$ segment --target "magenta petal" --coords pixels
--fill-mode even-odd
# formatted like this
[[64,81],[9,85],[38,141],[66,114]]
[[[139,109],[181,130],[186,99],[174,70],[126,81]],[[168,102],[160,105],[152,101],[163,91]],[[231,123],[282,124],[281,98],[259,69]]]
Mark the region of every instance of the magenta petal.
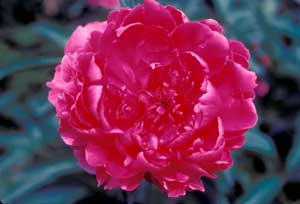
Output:
[[167,5],[166,8],[170,13],[173,17],[177,25],[180,25],[181,24],[189,21],[187,16],[181,11],[179,10],[175,7],[171,5]]
[[172,58],[172,46],[171,41],[166,30],[161,28],[152,26],[146,30],[143,36],[143,43],[140,43],[137,50],[136,56],[138,60],[142,60],[148,65],[152,65],[150,64],[154,63],[162,65],[169,64]]
[[[232,100],[229,98],[241,99],[250,98],[254,98],[255,94],[254,89],[256,86],[256,77],[255,73],[243,68],[243,67],[238,64],[232,63],[233,62],[228,62],[222,71],[219,76],[215,76],[212,80],[212,82],[216,88],[217,88],[219,93],[217,94],[224,100]],[[225,81],[224,82],[224,78],[229,79]]]
[[223,28],[216,20],[212,19],[207,19],[203,20],[199,21],[199,22],[204,24],[208,26],[214,31],[216,31],[220,33],[223,33],[224,29],[223,31]]
[[175,197],[182,196],[186,194],[185,188],[185,184],[180,183],[176,182],[168,182],[168,183],[166,187],[168,191],[168,196],[171,197]]
[[173,18],[170,13],[157,2],[153,0],[145,0],[144,5],[145,10],[144,12],[145,24],[148,25],[153,25],[160,26],[170,31],[172,31],[175,27],[175,22]]
[[66,121],[61,121],[59,131],[63,140],[67,145],[74,146],[80,146],[85,145],[86,141],[84,140],[83,135],[79,132],[75,130],[70,126],[68,125]]
[[177,27],[176,28],[172,34],[172,39],[174,43],[175,47],[176,47],[181,50],[186,51],[194,51],[194,49],[202,44],[209,38],[213,35],[213,31],[207,26],[203,24],[195,22],[189,22],[182,24]]
[[84,169],[91,174],[95,174],[96,172],[96,168],[89,165],[88,164],[86,160],[85,153],[83,149],[75,149],[74,152],[74,154],[78,160],[80,166]]
[[230,48],[233,54],[233,57],[234,61],[242,65],[243,67],[248,68],[249,66],[249,62],[250,54],[248,49],[240,42],[234,40],[230,40],[229,42],[230,44]]
[[214,33],[211,37],[207,39],[203,45],[199,45],[196,52],[198,54],[207,62],[209,66],[209,70],[210,74],[213,74],[220,70],[225,64],[226,61],[229,56],[229,50],[230,52],[229,43],[226,37],[219,33],[215,31],[214,30]]
[[205,126],[216,117],[217,117],[221,109],[220,104],[222,104],[222,102],[215,87],[210,83],[207,84],[206,93],[199,99],[199,103],[195,105],[194,110],[196,112],[198,112],[202,115],[201,126]]
[[101,146],[96,146],[91,144],[86,146],[85,151],[86,160],[88,164],[89,165],[94,167],[101,166],[105,165],[106,164],[108,159],[107,156],[109,155],[105,155]]
[[95,61],[95,57],[89,54],[87,55],[85,55],[84,54],[79,57],[79,66],[81,69],[81,71],[85,80],[87,80],[87,83],[99,82],[102,78],[101,68],[97,65]]
[[123,22],[126,17],[131,11],[131,9],[125,8],[121,9],[123,10],[117,10],[113,11],[110,13],[109,13],[107,21],[109,23],[114,23],[116,27],[119,27]]
[[84,91],[84,96],[86,104],[88,104],[88,107],[96,119],[97,117],[98,119],[99,115],[98,109],[100,104],[100,100],[102,96],[102,88],[104,88],[100,85],[94,85],[87,87]]
[[231,131],[247,129],[251,128],[256,124],[257,120],[257,115],[254,104],[253,105],[252,99],[246,99],[244,100],[236,100],[232,101],[228,107],[221,115],[225,130]]
[[73,33],[70,38],[67,44],[65,49],[65,53],[73,53],[77,51],[81,48],[84,48],[85,44],[87,43],[90,36],[93,31],[97,31],[102,32],[105,30],[107,24],[105,23],[107,22],[92,22],[94,23],[90,23],[83,27],[81,26],[77,27],[77,28]]
[[145,22],[145,17],[144,19],[145,14],[144,11],[144,7],[141,5],[137,5],[134,9],[129,12],[127,16],[123,18],[122,26],[126,26],[131,24],[140,23],[144,24]]

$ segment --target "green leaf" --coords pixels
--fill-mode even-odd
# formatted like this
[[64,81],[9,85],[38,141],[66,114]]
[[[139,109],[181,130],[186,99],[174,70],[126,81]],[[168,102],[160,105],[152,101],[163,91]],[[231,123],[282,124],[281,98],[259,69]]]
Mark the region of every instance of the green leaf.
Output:
[[161,0],[160,2],[165,5],[168,4],[174,5],[176,7],[181,10],[192,20],[199,20],[203,18],[207,18],[210,16],[209,13],[210,12],[209,9],[205,4],[204,0],[197,1],[193,0],[177,1],[179,0]]
[[35,117],[41,117],[51,111],[53,111],[54,114],[54,111],[53,106],[49,103],[48,98],[48,91],[44,91],[40,93],[33,96],[28,100],[26,102],[26,106],[31,110]]
[[294,140],[293,145],[287,157],[286,166],[286,171],[289,172],[293,171],[297,169],[300,169],[300,126],[299,128],[300,120],[300,114],[296,120],[295,125],[296,129],[296,133],[294,137]]
[[64,160],[66,161],[61,161],[54,163],[50,163],[33,168],[23,172],[16,176],[14,185],[9,188],[1,195],[0,195],[5,203],[10,203],[36,190],[44,185],[48,184],[54,181],[59,177],[65,175],[78,171],[79,169],[75,160]]
[[0,80],[7,76],[8,76],[17,72],[24,71],[31,68],[40,67],[46,66],[55,65],[59,63],[61,59],[60,57],[36,57],[34,58],[22,61],[19,61],[16,63],[5,67],[1,67],[0,70]]
[[38,23],[34,25],[33,24],[32,29],[35,31],[43,37],[44,37],[50,41],[51,42],[55,43],[58,47],[63,49],[65,46],[68,39],[68,37],[62,34],[63,32],[63,30],[54,25],[53,25],[49,23]]
[[32,26],[21,26],[13,29],[8,33],[16,43],[24,47],[28,47],[33,45],[39,41],[40,41],[40,39],[37,35],[32,28]]
[[[12,169],[11,167],[22,162],[23,162],[24,157],[27,157],[28,155],[29,154],[25,151],[21,149],[22,150],[8,151],[5,155],[4,153],[4,158],[1,158],[0,167],[0,175],[1,177],[11,169]],[[0,186],[2,189],[2,184],[0,181]],[[1,198],[4,195],[0,195]]]
[[284,182],[283,178],[279,176],[267,176],[262,179],[248,192],[246,192],[244,196],[240,198],[236,204],[267,204],[271,202],[276,196],[278,192],[281,188]]
[[14,203],[16,204],[69,204],[73,203],[81,198],[87,194],[87,190],[82,187],[78,186],[75,186],[66,185],[62,186],[58,186],[47,188],[43,190],[34,193],[28,196],[22,197],[19,202]]
[[277,157],[277,152],[276,147],[272,139],[267,135],[256,129],[251,129],[245,134],[246,142],[243,148],[247,150],[251,151],[264,155],[275,157]]
[[0,110],[4,107],[8,105],[8,104],[12,104],[16,99],[16,94],[12,92],[5,92],[7,93],[0,94],[0,108],[1,108]]
[[219,191],[225,194],[229,193],[229,192],[234,185],[235,179],[235,167],[230,168],[230,169],[219,173],[218,178],[217,180],[216,178],[216,184]]
[[223,195],[219,195],[217,196],[216,197],[216,203],[219,204],[229,204],[228,198]]
[[18,59],[22,56],[22,53],[19,52],[15,50],[10,48],[9,46],[4,43],[5,42],[0,41],[0,51],[1,55],[0,66],[4,66],[11,62],[12,61],[14,61]]
[[140,3],[143,3],[143,0],[120,0],[120,3],[122,7],[133,7]]
[[27,138],[22,137],[22,134],[20,132],[14,131],[1,131],[0,134],[0,145],[11,146],[15,148],[24,146],[23,147],[28,145],[28,141]]

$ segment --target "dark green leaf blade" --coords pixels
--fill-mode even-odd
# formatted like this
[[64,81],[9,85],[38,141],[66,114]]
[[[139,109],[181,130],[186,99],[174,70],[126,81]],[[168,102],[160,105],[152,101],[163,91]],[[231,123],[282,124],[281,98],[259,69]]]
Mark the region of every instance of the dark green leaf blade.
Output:
[[289,172],[293,171],[297,169],[300,169],[300,125],[300,114],[296,120],[295,125],[296,129],[296,133],[294,137],[294,140],[293,145],[288,155],[286,163],[286,171]]
[[277,152],[276,147],[272,139],[267,135],[256,129],[251,129],[245,134],[246,142],[244,146],[244,149],[258,153],[264,155],[276,157],[277,156]]
[[35,67],[50,66],[55,65],[59,63],[61,59],[60,57],[36,57],[34,58],[22,61],[18,61],[17,63],[4,67],[1,67],[0,70],[0,80],[7,76],[8,76],[17,72],[24,71]]
[[283,178],[279,176],[267,176],[259,181],[256,185],[239,200],[236,204],[267,204],[271,202],[276,196],[278,192],[281,188],[284,182]]

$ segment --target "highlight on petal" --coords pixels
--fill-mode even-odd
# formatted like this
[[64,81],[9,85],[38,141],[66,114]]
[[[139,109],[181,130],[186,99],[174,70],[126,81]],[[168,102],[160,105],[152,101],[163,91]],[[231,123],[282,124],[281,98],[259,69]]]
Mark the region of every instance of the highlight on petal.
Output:
[[224,31],[223,27],[215,20],[213,19],[203,19],[205,20],[200,20],[199,22],[204,24],[208,26],[214,31],[216,31],[222,34]]

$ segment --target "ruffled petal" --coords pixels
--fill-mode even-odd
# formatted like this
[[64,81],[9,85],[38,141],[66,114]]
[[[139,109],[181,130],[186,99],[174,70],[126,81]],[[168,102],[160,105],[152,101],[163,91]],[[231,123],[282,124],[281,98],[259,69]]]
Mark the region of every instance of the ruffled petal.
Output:
[[85,46],[89,39],[91,34],[93,31],[97,31],[103,33],[106,28],[107,25],[106,22],[92,22],[83,27],[84,26],[80,26],[74,31],[69,40],[67,43],[65,50],[65,54],[70,53],[74,53]]
[[208,26],[214,31],[216,31],[222,34],[224,32],[223,28],[216,20],[212,19],[203,19],[205,20],[200,20],[199,22],[204,24]]
[[254,127],[257,121],[257,115],[255,107],[253,102],[252,99],[246,99],[242,100],[233,100],[232,103],[228,104],[228,107],[221,113],[220,117],[221,117],[224,124],[224,126],[225,130],[229,131],[233,131],[247,129]]
[[174,31],[171,35],[173,41],[175,46],[179,49],[183,51],[194,51],[194,49],[204,43],[208,38],[212,37],[213,33],[213,31],[206,25],[200,23],[194,22],[187,22],[176,27]]
[[168,10],[163,7],[157,2],[153,0],[145,0],[144,3],[144,14],[145,24],[149,26],[151,25],[160,26],[170,31],[172,31],[175,27],[175,21],[172,16],[168,11]]
[[175,7],[171,5],[167,5],[165,8],[167,9],[174,19],[177,25],[180,25],[181,24],[189,21],[187,16],[180,10],[179,10]]
[[241,42],[233,40],[231,40],[229,41],[230,45],[230,48],[233,55],[233,60],[237,63],[241,65],[246,68],[250,67],[249,66],[250,51],[249,53],[249,51]]
[[223,68],[229,56],[230,52],[229,53],[230,50],[229,43],[226,37],[219,33],[215,31],[214,31],[212,36],[210,38],[206,39],[205,43],[202,44],[197,47],[195,52],[201,56],[207,63],[209,67],[209,72],[210,74],[214,74],[218,71]]

